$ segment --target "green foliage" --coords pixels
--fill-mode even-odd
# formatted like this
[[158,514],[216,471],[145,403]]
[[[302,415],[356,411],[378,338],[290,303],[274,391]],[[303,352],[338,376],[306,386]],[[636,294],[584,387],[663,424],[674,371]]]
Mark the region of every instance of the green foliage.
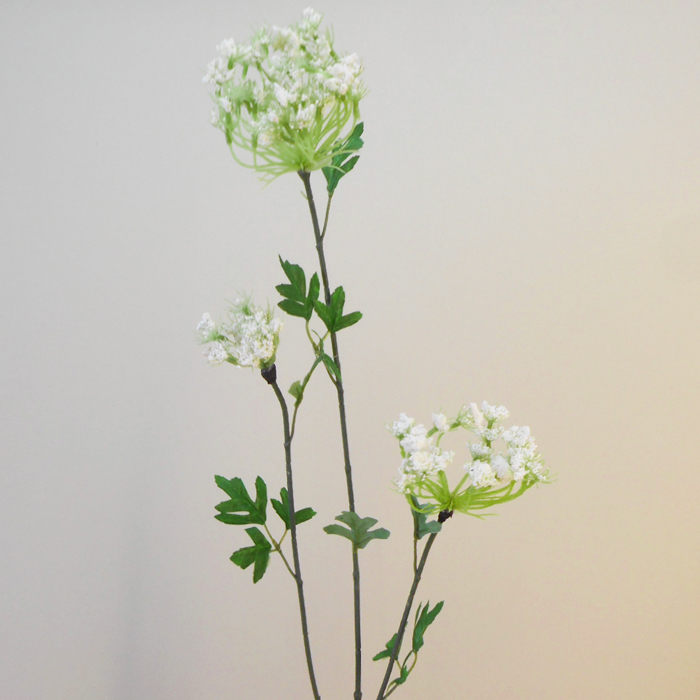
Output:
[[[290,517],[290,506],[287,488],[282,488],[280,492],[280,501],[271,497],[271,503],[275,511],[285,524],[285,529],[288,530],[291,528]],[[295,523],[298,525],[309,520],[317,514],[312,508],[308,507],[295,512]]]
[[353,325],[359,321],[362,317],[361,312],[353,312],[343,316],[343,312],[345,301],[345,293],[342,286],[336,289],[331,296],[329,306],[318,300],[314,302],[314,308],[329,332],[336,332]]
[[290,315],[300,317],[309,321],[312,315],[315,302],[319,299],[320,284],[318,276],[315,272],[309,283],[308,295],[306,287],[306,277],[302,268],[298,265],[285,261],[280,257],[280,263],[290,283],[277,285],[276,289],[284,299],[277,305],[284,311]]
[[[428,627],[432,624],[443,607],[445,601],[441,601],[431,609],[429,604],[419,604],[415,617],[411,651],[406,656],[402,663],[398,659],[399,654],[398,650],[395,657],[400,669],[399,676],[391,680],[391,685],[397,686],[405,683],[417,662],[418,653],[424,644],[424,635]],[[397,633],[386,644],[384,649],[373,657],[373,662],[392,657],[397,638]]]
[[267,486],[261,477],[257,477],[255,484],[256,488],[256,496],[255,501],[251,498],[242,480],[238,477],[229,480],[217,475],[215,479],[217,485],[229,496],[231,500],[223,501],[214,507],[220,512],[214,517],[223,523],[236,525],[257,524],[263,525],[266,521],[267,493]]
[[253,582],[256,583],[263,577],[268,565],[272,546],[263,533],[256,527],[246,528],[246,532],[254,543],[252,546],[242,548],[233,553],[230,558],[232,562],[243,569],[247,568],[254,563]]
[[341,377],[340,370],[334,360],[330,356],[323,352],[320,356],[321,361],[322,361],[327,369],[335,379],[337,381],[341,381]]
[[390,658],[393,652],[394,647],[396,642],[397,635],[396,632],[385,646],[385,649],[380,652],[373,657],[372,661],[377,661],[386,658]]
[[423,607],[420,603],[416,614],[416,618],[413,635],[412,646],[413,651],[416,655],[424,644],[423,636],[428,627],[432,624],[443,607],[445,601],[441,601],[430,610],[429,602]]
[[327,182],[327,190],[329,195],[333,194],[341,178],[351,171],[359,159],[357,153],[362,147],[364,143],[361,137],[364,129],[364,124],[360,122],[355,127],[353,131],[345,141],[339,144],[333,149],[332,154],[331,165],[322,169]]
[[295,399],[295,408],[299,406],[302,403],[305,389],[312,375],[318,364],[322,362],[324,355],[322,342],[317,350],[322,353],[317,356],[310,370],[305,377],[303,381],[296,381],[289,387],[289,392]]
[[348,511],[344,511],[339,515],[335,519],[349,527],[343,527],[342,525],[332,524],[328,525],[323,528],[326,533],[342,536],[350,540],[357,549],[363,549],[372,539],[386,539],[390,536],[390,532],[384,528],[378,528],[374,530],[369,530],[379,521],[370,517],[361,518],[355,513]]
[[420,540],[426,535],[440,532],[443,525],[436,520],[428,521],[425,509],[430,507],[428,504],[420,504],[418,500],[415,496],[410,496],[414,521],[414,536],[416,540]]

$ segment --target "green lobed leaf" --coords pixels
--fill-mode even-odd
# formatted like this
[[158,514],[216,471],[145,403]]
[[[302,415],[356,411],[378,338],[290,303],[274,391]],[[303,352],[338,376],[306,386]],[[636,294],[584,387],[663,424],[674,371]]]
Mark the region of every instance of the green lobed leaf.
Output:
[[330,304],[328,305],[318,301],[314,302],[314,308],[326,327],[331,332],[337,332],[358,322],[362,317],[361,312],[353,312],[343,316],[343,311],[345,303],[345,293],[343,287],[339,286],[331,295]]
[[379,521],[370,517],[361,518],[357,514],[350,511],[344,511],[339,515],[335,519],[349,527],[343,527],[342,525],[330,524],[323,528],[326,533],[337,535],[347,538],[359,549],[364,548],[372,539],[386,539],[390,536],[390,532],[384,528],[370,529]]
[[342,177],[346,174],[351,171],[359,158],[359,155],[353,155],[360,150],[364,143],[361,137],[364,129],[364,125],[361,121],[355,127],[353,131],[345,141],[337,145],[332,151],[336,154],[332,157],[330,166],[323,168],[323,172],[327,182],[327,192],[332,195]]
[[263,577],[268,565],[272,546],[263,533],[256,527],[246,528],[246,532],[254,543],[252,546],[242,548],[233,553],[230,559],[235,564],[243,569],[247,568],[252,564],[254,565],[253,582],[256,583]]
[[[280,500],[272,498],[271,502],[275,511],[285,524],[285,529],[289,530],[291,526],[290,517],[290,507],[289,503],[288,492],[286,488],[282,488],[280,492]],[[295,521],[297,525],[307,521],[314,517],[317,513],[312,508],[308,507],[295,512]]]
[[413,635],[413,651],[417,654],[424,644],[423,636],[428,627],[432,624],[443,607],[445,601],[441,601],[430,611],[429,602],[423,608],[420,604],[416,614],[416,620]]
[[230,496],[230,500],[219,503],[215,507],[220,513],[214,517],[226,524],[242,525],[247,524],[264,524],[266,520],[267,492],[265,483],[260,476],[256,478],[256,501],[251,498],[242,480],[238,477],[229,480],[217,475],[215,479],[217,486]]

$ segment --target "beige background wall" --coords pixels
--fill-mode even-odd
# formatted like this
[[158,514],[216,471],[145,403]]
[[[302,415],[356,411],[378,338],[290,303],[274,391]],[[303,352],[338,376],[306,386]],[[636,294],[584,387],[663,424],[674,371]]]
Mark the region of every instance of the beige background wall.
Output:
[[[370,93],[362,105],[367,141],[359,166],[338,190],[328,243],[332,280],[348,290],[348,306],[366,313],[361,324],[341,336],[360,512],[380,519],[393,536],[363,552],[367,699],[375,695],[380,671],[369,660],[393,633],[410,579],[410,518],[389,484],[398,464],[395,444],[383,427],[403,410],[427,421],[431,411],[485,398],[509,406],[515,423],[529,423],[558,481],[506,506],[489,522],[456,517],[438,540],[419,598],[447,601],[402,697],[495,700],[688,700],[700,698],[700,466],[698,458],[700,235],[700,5],[695,2],[524,1],[416,2],[335,1],[316,5],[335,27],[337,48],[361,54]],[[243,40],[260,24],[293,22],[304,6],[289,2],[4,2],[0,10],[1,286],[3,298],[0,657],[0,694],[8,700],[175,700],[307,698],[293,588],[278,560],[258,586],[227,560],[246,535],[213,520],[214,473],[284,484],[278,409],[269,388],[253,373],[204,365],[192,331],[204,310],[217,316],[240,289],[276,301],[277,253],[312,268],[315,256],[299,180],[290,175],[263,189],[253,174],[234,165],[220,134],[208,124],[209,100],[200,79],[217,43],[230,35]],[[351,697],[348,549],[319,530],[345,506],[332,387],[314,380],[296,444],[299,505],[314,505],[320,515],[303,529],[302,551],[323,700]],[[288,321],[279,358],[283,386],[302,376],[310,359],[298,324]]]

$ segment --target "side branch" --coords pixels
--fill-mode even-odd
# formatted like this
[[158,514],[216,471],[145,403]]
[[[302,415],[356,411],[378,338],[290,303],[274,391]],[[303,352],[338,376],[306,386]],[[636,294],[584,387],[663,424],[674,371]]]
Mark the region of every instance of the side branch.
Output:
[[384,678],[376,700],[384,700],[386,691],[394,664],[396,663],[415,595],[431,548],[438,533],[432,533],[428,539],[422,554],[420,562],[415,572],[413,582],[408,597],[397,633],[395,641]]
[[291,453],[291,438],[288,409],[285,398],[276,381],[276,373],[271,369],[263,371],[263,376],[272,387],[280,404],[283,419],[287,490],[289,501],[289,508],[290,530],[294,569],[293,574],[297,587],[299,606],[304,647],[312,692],[315,700],[321,700],[317,685],[314,670],[308,629],[308,625],[297,540],[295,509],[292,472]]

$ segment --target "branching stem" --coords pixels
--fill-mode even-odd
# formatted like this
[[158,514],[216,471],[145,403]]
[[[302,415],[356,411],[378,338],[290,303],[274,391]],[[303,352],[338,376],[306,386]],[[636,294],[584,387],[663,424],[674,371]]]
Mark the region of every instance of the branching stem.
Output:
[[[267,534],[272,543],[274,549],[281,557],[288,571],[293,578],[296,579],[294,572],[291,568],[281,548],[281,544],[284,538],[284,534],[278,543],[276,540],[275,540],[266,524],[262,524]],[[286,536],[286,530],[285,533]]]

